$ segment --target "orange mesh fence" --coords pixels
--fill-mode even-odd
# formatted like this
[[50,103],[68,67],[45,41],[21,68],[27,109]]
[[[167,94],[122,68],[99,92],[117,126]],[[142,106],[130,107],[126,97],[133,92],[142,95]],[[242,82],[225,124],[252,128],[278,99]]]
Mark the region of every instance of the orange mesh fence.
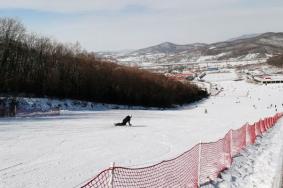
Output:
[[141,168],[134,168],[136,169],[118,167],[114,168],[114,175],[113,186],[118,188],[122,188],[126,187],[128,188],[151,187],[182,187],[186,186],[191,187],[197,187],[198,183],[198,171],[199,149],[199,145],[196,145],[195,147],[176,158],[171,160],[161,162],[161,163],[149,167]]
[[232,133],[232,149],[231,153],[232,157],[239,153],[240,150],[246,146],[246,130],[245,126],[244,126],[236,130],[233,130]]
[[[225,138],[223,139],[216,141],[218,142],[209,143],[205,143],[201,144],[200,173],[199,183],[202,184],[216,178],[220,172],[229,167],[231,162],[230,147],[229,142],[225,142]],[[230,141],[230,138],[226,138],[229,139]]]
[[111,184],[110,184],[112,180],[111,178],[112,174],[112,168],[108,168],[110,169],[107,169],[103,171],[93,179],[87,183],[87,184],[82,187],[86,188],[106,188],[111,187]]
[[199,144],[190,150],[186,152],[174,159],[162,162],[152,166],[141,168],[134,168],[114,167],[107,170],[97,176],[83,187],[87,188],[98,187],[113,187],[122,188],[126,187],[128,188],[151,187],[175,187],[173,186],[182,187],[186,186],[193,187],[197,187],[198,183],[198,177],[199,161]]
[[261,135],[265,132],[263,130],[265,129],[263,127],[267,126],[267,121],[265,120],[262,122],[260,121],[256,123],[257,129],[258,129],[258,133],[257,136],[260,135]]
[[123,187],[132,188],[137,188],[144,187],[142,188],[155,187],[178,187],[195,188],[216,178],[221,171],[230,167],[232,162],[232,157],[236,155],[248,145],[255,143],[256,137],[263,134],[270,128],[274,126],[278,119],[282,117],[283,113],[279,113],[274,116],[257,122],[252,125],[247,125],[247,124],[236,130],[231,130],[221,139],[216,142],[202,143],[196,145],[188,151],[173,159],[164,161],[151,166],[139,168],[112,167],[103,171],[86,184],[81,188],[125,188]]
[[247,138],[248,142],[247,140],[247,145],[254,144],[256,139],[257,134],[256,133],[256,126],[254,125],[248,125],[248,134]]

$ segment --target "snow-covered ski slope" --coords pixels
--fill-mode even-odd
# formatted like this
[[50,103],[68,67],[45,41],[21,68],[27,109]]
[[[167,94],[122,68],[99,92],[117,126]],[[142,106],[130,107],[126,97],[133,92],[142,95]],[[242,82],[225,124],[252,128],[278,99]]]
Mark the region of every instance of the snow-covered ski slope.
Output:
[[[165,110],[124,110],[84,111],[70,112],[65,110],[61,116],[7,119],[0,119],[0,187],[6,188],[65,187],[75,187],[90,179],[100,171],[110,166],[111,162],[115,162],[119,166],[136,167],[149,165],[163,160],[172,158],[189,149],[200,141],[204,142],[215,141],[220,138],[232,128],[237,129],[247,122],[254,122],[264,117],[270,116],[276,113],[274,105],[278,106],[276,112],[283,111],[283,85],[258,85],[247,83],[243,81],[233,81],[237,74],[231,73],[209,74],[206,79],[218,84],[225,89],[218,95],[194,104],[177,109]],[[132,123],[134,127],[114,127],[113,123],[121,121],[128,114],[133,116]],[[204,113],[206,108],[208,113]]]

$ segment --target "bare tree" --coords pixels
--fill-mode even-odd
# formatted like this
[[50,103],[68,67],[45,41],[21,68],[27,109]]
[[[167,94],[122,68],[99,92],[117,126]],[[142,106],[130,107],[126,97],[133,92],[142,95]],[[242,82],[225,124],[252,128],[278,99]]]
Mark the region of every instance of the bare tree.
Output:
[[104,61],[96,57],[95,53],[83,50],[78,42],[74,44],[69,43],[67,44],[61,43],[55,40],[32,33],[27,33],[23,25],[18,20],[7,18],[0,18],[0,92],[9,92],[31,94],[37,96],[50,96],[64,98],[72,98],[91,101],[124,104],[150,106],[169,106],[173,104],[179,104],[194,101],[206,96],[207,93],[190,84],[185,85],[180,82],[171,80],[161,75],[157,75],[149,72]]

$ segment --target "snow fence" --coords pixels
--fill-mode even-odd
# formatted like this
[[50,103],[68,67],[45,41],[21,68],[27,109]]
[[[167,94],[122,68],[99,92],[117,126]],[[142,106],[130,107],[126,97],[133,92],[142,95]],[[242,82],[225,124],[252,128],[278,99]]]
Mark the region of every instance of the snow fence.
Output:
[[278,120],[283,116],[283,113],[279,113],[274,116],[266,118],[251,125],[247,124],[236,130],[231,130],[221,139],[215,142],[204,143],[200,143],[194,146],[194,147],[173,159],[167,160],[151,166],[141,168],[111,167],[101,172],[90,181],[85,184],[82,188],[118,188],[163,187],[177,187],[196,188],[215,179],[222,171],[230,167],[232,162],[232,158],[247,146],[255,143],[256,137],[261,135],[269,129],[273,127]]

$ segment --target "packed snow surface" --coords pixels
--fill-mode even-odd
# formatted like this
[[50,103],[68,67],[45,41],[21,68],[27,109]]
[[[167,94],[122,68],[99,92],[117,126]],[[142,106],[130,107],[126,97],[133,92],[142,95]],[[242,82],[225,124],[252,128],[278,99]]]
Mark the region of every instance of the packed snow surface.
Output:
[[[0,119],[0,187],[5,188],[76,187],[93,177],[102,170],[109,167],[111,163],[115,162],[117,166],[137,167],[150,165],[176,156],[189,149],[200,141],[205,142],[214,141],[223,137],[228,130],[238,128],[247,122],[255,122],[261,118],[273,115],[279,111],[283,111],[282,102],[283,85],[257,85],[241,81],[233,81],[236,77],[236,73],[209,74],[204,78],[215,83],[224,89],[220,94],[194,104],[176,109],[164,110],[121,110],[106,109],[98,111],[63,111],[62,115],[49,117],[11,118]],[[115,127],[112,123],[119,122],[128,114],[133,116],[132,127]],[[208,113],[204,113],[206,108]]]

